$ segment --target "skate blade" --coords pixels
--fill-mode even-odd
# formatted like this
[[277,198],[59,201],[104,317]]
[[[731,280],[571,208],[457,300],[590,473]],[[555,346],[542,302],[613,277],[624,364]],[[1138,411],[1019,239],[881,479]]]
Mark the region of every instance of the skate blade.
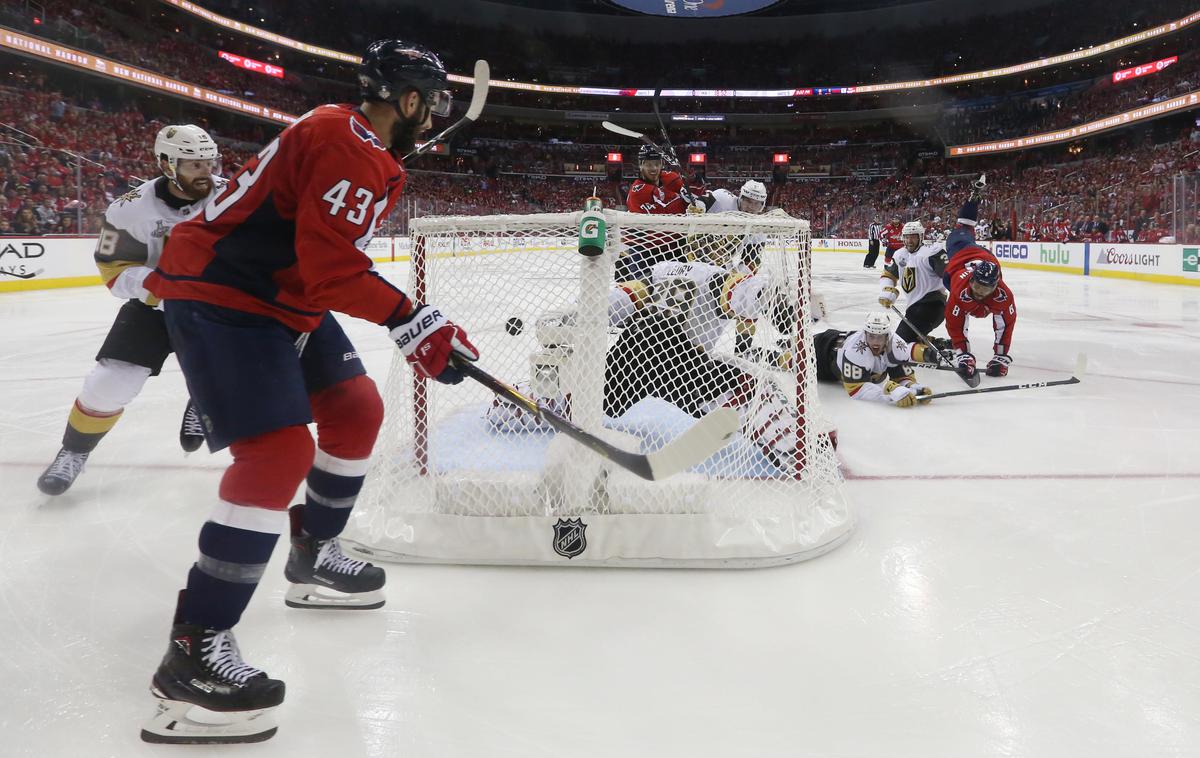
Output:
[[159,698],[158,710],[141,730],[141,739],[148,743],[171,744],[220,744],[261,742],[271,738],[278,730],[273,714],[275,707],[246,711],[216,712],[186,702]]
[[339,592],[325,586],[310,584],[291,584],[285,596],[285,605],[294,608],[346,610],[367,610],[381,608],[385,603],[385,598],[382,590],[351,594]]

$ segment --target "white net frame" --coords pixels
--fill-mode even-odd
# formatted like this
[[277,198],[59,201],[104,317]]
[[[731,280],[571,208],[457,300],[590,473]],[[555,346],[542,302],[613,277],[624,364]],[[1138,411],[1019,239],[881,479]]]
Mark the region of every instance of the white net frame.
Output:
[[[516,410],[470,379],[453,387],[417,378],[398,352],[384,388],[385,420],[366,482],[344,540],[355,551],[379,560],[532,565],[750,567],[792,562],[818,556],[843,541],[854,527],[826,420],[819,407],[812,341],[809,223],[778,212],[762,215],[654,216],[604,210],[608,231],[603,255],[580,255],[577,234],[581,213],[424,218],[412,220],[408,291],[416,301],[433,303],[466,328],[481,354],[480,367],[539,398],[588,431],[626,449],[648,452],[668,443],[711,407],[735,404],[743,420],[742,430],[710,460],[663,481],[644,481]],[[694,280],[686,306],[672,302],[675,286],[618,287],[618,281],[651,282],[684,258]],[[672,334],[703,338],[670,340],[669,361],[655,353],[664,322]],[[623,305],[635,316],[613,325]],[[744,309],[736,318],[725,312],[737,305]]]

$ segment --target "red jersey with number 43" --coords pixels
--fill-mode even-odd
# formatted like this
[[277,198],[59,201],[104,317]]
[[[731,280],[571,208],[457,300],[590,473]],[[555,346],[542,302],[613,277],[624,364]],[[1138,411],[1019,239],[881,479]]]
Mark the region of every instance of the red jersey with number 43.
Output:
[[949,294],[945,312],[946,326],[954,348],[961,351],[970,351],[966,334],[968,317],[985,318],[990,315],[993,321],[995,354],[1008,354],[1017,317],[1017,312],[1013,293],[1001,278],[992,294],[986,300],[980,301],[971,296],[970,281],[973,270],[978,263],[987,260],[999,266],[999,262],[989,250],[975,246],[968,246],[958,251],[951,259],[946,271],[949,281]]
[[298,331],[313,331],[329,309],[384,325],[406,315],[414,307],[408,297],[373,271],[373,263],[365,251],[379,220],[387,216],[402,192],[407,172],[373,131],[367,118],[352,105],[323,105],[293,123],[234,175],[223,192],[207,204],[204,213],[173,228],[156,269],[146,280],[146,288],[161,299],[195,300],[272,317]]
[[683,187],[683,180],[676,171],[660,171],[659,185],[649,184],[639,177],[630,187],[627,197],[627,208],[629,212],[651,214],[684,214],[687,209],[687,203],[680,194]]

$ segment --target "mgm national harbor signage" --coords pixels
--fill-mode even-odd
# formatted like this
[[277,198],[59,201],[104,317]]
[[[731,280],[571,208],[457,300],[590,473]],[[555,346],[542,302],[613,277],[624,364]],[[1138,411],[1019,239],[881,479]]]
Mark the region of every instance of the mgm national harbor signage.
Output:
[[781,0],[607,0],[610,4],[629,10],[648,15],[685,18],[711,18],[733,16],[757,12],[778,4]]

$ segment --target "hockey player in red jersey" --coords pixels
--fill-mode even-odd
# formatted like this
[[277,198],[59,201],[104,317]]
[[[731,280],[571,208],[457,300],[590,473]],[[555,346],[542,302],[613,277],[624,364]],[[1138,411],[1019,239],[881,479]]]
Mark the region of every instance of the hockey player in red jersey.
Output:
[[[437,116],[449,115],[446,71],[437,55],[419,45],[386,39],[369,46],[360,69],[361,105],[324,105],[307,113],[249,161],[200,217],[176,226],[146,287],[164,302],[166,326],[213,451],[229,447],[234,461],[224,473],[212,512],[199,533],[200,554],[179,597],[168,651],[151,682],[160,707],[141,735],[151,742],[243,742],[267,739],[275,732],[269,713],[284,700],[284,683],[243,662],[232,633],[263,574],[279,534],[290,531],[286,602],[290,607],[377,608],[383,604],[384,570],[343,554],[338,541],[362,484],[383,413],[381,398],[331,310],[383,325],[420,376],[454,384],[463,378],[450,355],[473,361],[479,357],[463,331],[433,306],[415,302],[376,273],[365,251],[378,223],[397,202],[407,176],[400,159]],[[225,714],[224,724],[187,718],[194,705]],[[302,481],[307,483],[304,504],[287,508]],[[316,445],[306,425],[317,422]]]
[[[692,203],[682,177],[677,171],[663,170],[663,152],[655,146],[643,145],[639,150],[639,176],[630,187],[626,202],[629,212],[648,214],[682,214],[690,211],[703,212],[705,208],[700,202]],[[686,259],[686,241],[684,235],[662,232],[645,234],[622,253],[616,263],[616,281],[644,279],[653,265],[663,261]]]
[[950,293],[946,308],[946,324],[955,352],[956,371],[969,382],[976,376],[976,362],[966,335],[968,317],[986,318],[991,315],[994,330],[993,355],[986,367],[987,376],[1004,377],[1011,362],[1010,348],[1017,315],[1015,299],[1011,290],[1002,280],[999,264],[988,250],[978,247],[963,248],[952,260],[947,270],[950,277]]
[[635,213],[656,214],[681,214],[687,211],[689,203],[684,197],[684,179],[678,172],[663,169],[663,158],[661,150],[650,145],[642,145],[638,154],[638,164],[639,176],[630,187],[626,202],[628,211]]
[[947,239],[946,250],[950,257],[944,273],[944,283],[949,291],[945,316],[947,329],[950,335],[958,373],[973,386],[978,383],[975,359],[966,336],[968,317],[992,317],[994,330],[994,352],[986,367],[987,376],[1004,377],[1011,362],[1010,347],[1017,314],[1013,293],[1003,281],[999,262],[991,252],[977,244],[975,234],[979,203],[987,186],[986,175],[981,175],[973,184],[969,198],[960,209],[956,226]]
[[891,264],[894,253],[905,245],[902,233],[903,225],[899,216],[895,216],[891,222],[884,226],[881,235],[884,245],[884,254],[885,264]]

